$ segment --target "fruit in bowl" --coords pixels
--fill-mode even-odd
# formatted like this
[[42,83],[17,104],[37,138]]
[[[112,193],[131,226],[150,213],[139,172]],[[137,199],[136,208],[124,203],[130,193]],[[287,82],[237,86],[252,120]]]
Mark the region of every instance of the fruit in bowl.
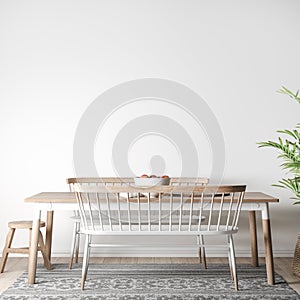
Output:
[[[137,186],[141,186],[145,187],[149,186],[150,187],[152,186],[169,185],[170,181],[169,175],[157,176],[153,174],[149,176],[146,174],[144,174],[139,177],[135,177],[134,180],[135,185]],[[150,196],[153,197],[158,197],[158,193],[150,193]],[[146,195],[148,194],[144,193],[145,196],[148,196]]]
[[153,174],[149,176],[146,174],[144,174],[139,177],[135,177],[134,179],[135,185],[140,186],[146,186],[165,185],[169,185],[170,181],[169,175],[157,176]]

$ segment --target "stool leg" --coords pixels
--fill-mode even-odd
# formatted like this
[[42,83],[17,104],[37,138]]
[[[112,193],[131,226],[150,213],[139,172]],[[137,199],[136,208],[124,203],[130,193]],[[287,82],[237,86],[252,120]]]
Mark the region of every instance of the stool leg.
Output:
[[45,245],[43,239],[43,237],[41,231],[39,231],[38,243],[40,247],[43,257],[44,261],[44,266],[49,270],[51,270],[51,264],[48,257]]
[[3,273],[4,271],[8,256],[9,250],[9,249],[11,246],[15,231],[15,229],[14,228],[10,228],[8,235],[7,233],[6,242],[3,251],[1,262],[0,269],[0,273]]

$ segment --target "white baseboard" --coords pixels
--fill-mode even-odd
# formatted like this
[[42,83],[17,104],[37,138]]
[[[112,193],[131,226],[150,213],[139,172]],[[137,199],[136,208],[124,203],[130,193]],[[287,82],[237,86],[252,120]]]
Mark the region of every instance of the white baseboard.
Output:
[[[182,248],[178,249],[174,248],[156,248],[151,247],[147,248],[138,248],[132,249],[124,248],[120,248],[92,249],[92,255],[96,257],[197,257],[197,253],[194,249],[186,248]],[[207,257],[227,257],[226,251],[218,249],[210,249],[206,251]],[[286,249],[282,250],[274,250],[273,253],[274,257],[293,257],[294,253],[294,250],[289,250]],[[246,249],[244,250],[236,250],[236,257],[251,257],[251,252]],[[70,252],[55,252],[51,255],[54,257],[66,257],[70,256]],[[264,251],[259,251],[259,257],[264,257],[265,255]],[[81,252],[81,256],[83,255]]]
[[[137,247],[133,248],[98,248],[92,250],[92,256],[99,257],[197,257],[197,251],[193,249],[186,247],[187,248],[182,247],[177,249],[176,248],[168,247],[163,248],[161,247],[144,247],[140,248]],[[222,249],[207,249],[206,253],[207,257],[227,257],[227,253]],[[274,257],[293,257],[294,253],[294,250],[286,249],[278,250],[274,249],[273,252]],[[251,252],[247,249],[236,249],[236,257],[251,257]],[[55,251],[52,253],[52,257],[69,257],[71,252],[67,251]],[[13,254],[9,254],[9,257],[24,257],[28,255]],[[266,255],[262,249],[259,253],[259,257],[263,257]],[[80,257],[84,254],[80,253]]]

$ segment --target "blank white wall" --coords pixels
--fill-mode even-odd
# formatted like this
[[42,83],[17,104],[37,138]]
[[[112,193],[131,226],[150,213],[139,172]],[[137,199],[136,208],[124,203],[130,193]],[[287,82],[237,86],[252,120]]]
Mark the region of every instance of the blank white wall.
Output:
[[[74,135],[80,118],[90,103],[104,91],[120,83],[134,79],[150,77],[170,79],[186,85],[204,98],[216,116],[223,131],[226,145],[226,166],[223,183],[246,183],[249,190],[265,192],[280,198],[280,204],[271,205],[271,210],[274,251],[276,255],[288,255],[292,254],[300,223],[298,207],[292,206],[289,192],[270,187],[285,174],[280,169],[276,153],[269,149],[257,149],[256,142],[277,137],[275,131],[282,128],[292,128],[299,120],[299,105],[274,92],[284,85],[294,90],[299,88],[300,46],[299,35],[300,21],[298,13],[300,8],[300,1],[91,1],[0,1],[0,135],[1,139],[0,158],[0,246],[3,248],[8,220],[32,218],[31,207],[23,202],[24,198],[42,191],[66,191],[65,178],[74,175],[72,157]],[[55,217],[54,254],[63,254],[69,250],[72,223],[66,218],[71,214],[59,212]],[[242,229],[237,238],[237,250],[242,256],[250,253],[246,215],[241,225]],[[27,239],[27,233],[19,236],[18,243],[24,243]],[[260,235],[260,251],[263,245]]]

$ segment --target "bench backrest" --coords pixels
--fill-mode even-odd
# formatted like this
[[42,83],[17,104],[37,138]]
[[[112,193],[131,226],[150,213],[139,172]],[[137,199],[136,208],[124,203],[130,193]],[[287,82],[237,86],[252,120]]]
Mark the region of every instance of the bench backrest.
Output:
[[79,211],[81,217],[83,230],[99,234],[112,233],[142,234],[151,232],[156,234],[163,233],[193,233],[197,232],[214,233],[231,230],[237,230],[238,222],[246,185],[228,186],[168,186],[138,187],[125,185],[123,186],[92,186],[75,183],[73,187],[75,192]]
[[[111,185],[115,186],[124,185],[129,185],[134,184],[134,178],[130,177],[80,177],[76,178],[67,178],[67,183],[70,187],[72,190],[73,185],[77,183],[78,184],[94,186],[94,185],[98,186]],[[203,186],[207,185],[209,183],[209,179],[208,178],[200,177],[174,177],[170,178],[170,185],[183,186],[192,186],[196,185]]]
[[74,184],[78,184],[88,186],[105,186],[109,185],[114,186],[118,186],[129,185],[134,183],[134,178],[130,177],[80,177],[76,178],[67,178],[67,184],[69,185],[71,192],[73,189]]

